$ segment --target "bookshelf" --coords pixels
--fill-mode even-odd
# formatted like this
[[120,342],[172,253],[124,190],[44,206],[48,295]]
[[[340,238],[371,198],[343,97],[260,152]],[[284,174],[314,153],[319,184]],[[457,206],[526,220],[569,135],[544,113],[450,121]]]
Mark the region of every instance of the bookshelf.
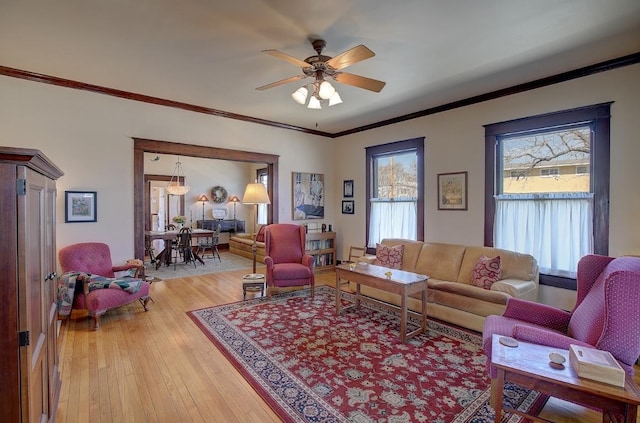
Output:
[[306,234],[306,253],[315,257],[315,269],[319,271],[324,270],[334,269],[336,263],[335,232],[310,232]]

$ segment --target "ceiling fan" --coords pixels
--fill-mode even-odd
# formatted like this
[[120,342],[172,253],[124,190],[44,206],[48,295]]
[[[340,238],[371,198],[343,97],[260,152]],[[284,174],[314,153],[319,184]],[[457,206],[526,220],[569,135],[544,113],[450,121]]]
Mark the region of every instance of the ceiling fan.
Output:
[[[311,77],[315,78],[312,87],[313,91],[309,101],[308,108],[321,109],[320,100],[329,100],[329,105],[338,104],[342,102],[337,92],[325,78],[329,77],[340,83],[353,86],[375,92],[380,92],[386,83],[382,81],[340,71],[346,67],[375,56],[375,53],[363,45],[359,45],[333,57],[322,55],[322,51],[326,45],[325,40],[317,39],[311,42],[313,47],[317,54],[301,60],[277,50],[262,50],[267,54],[301,67],[303,74],[295,76],[256,88],[256,90],[264,90],[295,81]],[[305,85],[291,94],[295,101],[301,104],[305,104],[309,90]]]

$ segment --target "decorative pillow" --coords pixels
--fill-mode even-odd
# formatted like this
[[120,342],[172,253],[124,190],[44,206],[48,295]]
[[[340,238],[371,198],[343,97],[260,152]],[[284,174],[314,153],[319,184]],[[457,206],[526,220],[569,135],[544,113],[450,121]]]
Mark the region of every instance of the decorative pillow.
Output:
[[382,266],[394,269],[400,269],[402,265],[403,254],[404,250],[404,245],[399,245],[392,247],[387,246],[383,244],[378,243],[376,246],[376,259],[374,263],[376,265]]
[[487,257],[483,255],[478,260],[473,269],[472,276],[472,285],[486,289],[490,289],[492,284],[500,279],[501,275],[501,257],[499,256],[492,258]]
[[262,225],[259,230],[256,236],[256,242],[264,242],[265,240],[265,231],[266,225]]

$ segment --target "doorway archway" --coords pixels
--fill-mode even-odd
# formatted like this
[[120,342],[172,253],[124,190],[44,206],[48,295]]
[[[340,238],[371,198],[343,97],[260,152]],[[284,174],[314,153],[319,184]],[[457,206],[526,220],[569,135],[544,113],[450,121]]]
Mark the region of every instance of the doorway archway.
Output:
[[134,138],[134,247],[135,257],[144,260],[145,199],[144,164],[144,153],[169,154],[184,156],[225,160],[262,164],[266,165],[268,174],[268,184],[267,189],[272,203],[268,206],[269,223],[278,222],[278,162],[279,156],[269,154],[194,145],[138,138]]

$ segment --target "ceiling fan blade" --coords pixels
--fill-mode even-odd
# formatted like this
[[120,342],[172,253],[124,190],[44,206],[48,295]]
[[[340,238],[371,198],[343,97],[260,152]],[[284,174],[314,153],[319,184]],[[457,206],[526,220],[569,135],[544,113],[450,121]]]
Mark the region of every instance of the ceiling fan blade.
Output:
[[303,68],[310,67],[309,63],[284,53],[277,50],[262,50],[262,52],[268,54],[272,56],[289,62],[290,63]]
[[376,92],[380,92],[386,84],[385,82],[349,73],[344,73],[340,72],[335,75],[334,78],[337,81],[344,84],[353,86],[365,89]]
[[306,75],[299,75],[275,82],[259,87],[256,88],[256,90],[264,90],[277,86],[303,79],[307,77]]
[[363,45],[358,45],[332,58],[325,63],[337,70],[347,67],[356,63],[375,56],[375,53]]

